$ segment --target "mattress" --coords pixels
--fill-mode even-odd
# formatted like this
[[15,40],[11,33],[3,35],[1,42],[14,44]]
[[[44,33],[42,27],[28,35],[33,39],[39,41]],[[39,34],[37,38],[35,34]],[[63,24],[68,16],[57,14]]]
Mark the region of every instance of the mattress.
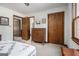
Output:
[[[35,56],[36,54],[36,48],[34,46],[24,43],[13,41],[1,41],[0,44],[2,44],[4,46],[5,45],[5,47],[7,48],[5,48],[1,51],[0,52],[0,56],[3,56],[1,55],[6,56]],[[5,44],[3,43],[6,43],[6,46]],[[7,50],[7,51],[4,50],[8,49]]]

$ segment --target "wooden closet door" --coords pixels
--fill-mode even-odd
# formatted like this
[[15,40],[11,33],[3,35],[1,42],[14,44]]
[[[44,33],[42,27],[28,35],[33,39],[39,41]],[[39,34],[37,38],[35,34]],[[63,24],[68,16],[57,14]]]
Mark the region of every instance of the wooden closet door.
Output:
[[48,42],[51,43],[60,44],[64,44],[64,12],[58,12],[60,13],[56,13],[50,14],[48,16]]
[[30,21],[28,17],[24,17],[26,18],[23,18],[22,23],[22,39],[26,40],[30,39]]

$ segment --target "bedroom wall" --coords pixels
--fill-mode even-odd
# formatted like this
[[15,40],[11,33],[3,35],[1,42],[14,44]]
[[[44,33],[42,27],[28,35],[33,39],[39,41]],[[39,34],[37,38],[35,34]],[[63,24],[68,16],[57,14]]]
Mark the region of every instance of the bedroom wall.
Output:
[[[46,24],[36,25],[34,26],[39,28],[43,27],[41,28],[46,28],[46,42],[48,37],[47,36],[47,35],[48,31],[47,33],[48,29],[48,14],[58,12],[64,11],[65,13],[65,17],[64,21],[65,23],[64,27],[66,28],[64,29],[65,35],[64,33],[65,44],[69,45],[67,46],[71,48],[79,49],[79,46],[73,41],[71,37],[72,37],[72,27],[71,29],[72,23],[72,6],[73,5],[69,4],[66,6],[54,8],[48,10],[36,12],[28,14],[26,15],[28,16],[35,16],[35,19],[38,20],[42,20],[42,18],[46,18]],[[13,11],[7,8],[1,7],[0,8],[0,16],[10,17],[9,18],[9,26],[6,26],[0,25],[0,33],[2,36],[2,40],[13,40],[13,15],[17,15],[23,17],[24,16],[26,16],[22,14],[15,11]],[[79,13],[77,14],[78,16],[79,14]]]
[[21,17],[25,16],[24,15],[15,11],[13,11],[7,8],[1,7],[0,8],[0,16],[8,17],[9,19],[9,26],[0,25],[0,33],[2,36],[2,40],[13,40],[13,15],[23,16]]
[[67,17],[68,13],[67,15],[67,6],[61,6],[63,7],[52,8],[48,10],[41,11],[32,13],[27,14],[27,16],[35,16],[35,20],[39,20],[42,21],[42,18],[46,18],[46,24],[42,24],[38,25],[35,24],[35,27],[38,28],[46,28],[46,42],[48,39],[47,40],[48,36],[47,34],[48,34],[47,30],[48,32],[48,14],[58,12],[64,11],[65,13],[64,21],[65,23],[64,27],[65,27],[64,31],[65,33],[64,37],[65,41],[65,43],[66,45],[68,40],[66,39],[68,39],[67,35],[68,37],[68,32],[67,34],[68,29],[65,29],[69,26],[66,25],[68,21],[66,20],[68,20]]

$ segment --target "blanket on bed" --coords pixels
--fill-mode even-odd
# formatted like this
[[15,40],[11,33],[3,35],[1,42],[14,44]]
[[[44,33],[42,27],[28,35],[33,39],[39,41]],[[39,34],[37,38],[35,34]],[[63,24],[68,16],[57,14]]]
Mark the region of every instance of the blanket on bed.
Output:
[[7,42],[9,41],[0,41],[0,56],[35,56],[36,54],[36,48],[34,46],[24,43],[13,41]]
[[0,56],[8,56],[13,48],[14,44],[13,42],[0,42]]

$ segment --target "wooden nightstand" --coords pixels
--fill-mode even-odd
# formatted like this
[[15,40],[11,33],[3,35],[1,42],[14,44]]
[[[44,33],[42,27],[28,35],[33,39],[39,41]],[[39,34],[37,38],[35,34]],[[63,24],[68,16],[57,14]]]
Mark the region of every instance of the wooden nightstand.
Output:
[[46,33],[45,28],[33,28],[32,31],[32,40],[36,42],[44,43],[46,39]]

